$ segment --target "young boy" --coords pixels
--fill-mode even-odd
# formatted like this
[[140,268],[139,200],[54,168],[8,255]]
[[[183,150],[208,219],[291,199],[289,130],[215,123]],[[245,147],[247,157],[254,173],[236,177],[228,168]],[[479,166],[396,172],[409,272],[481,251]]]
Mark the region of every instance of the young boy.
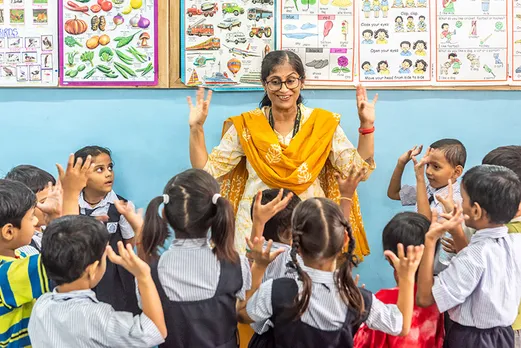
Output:
[[[505,167],[513,171],[521,180],[521,146],[511,145],[513,146],[504,146],[496,148],[487,154],[482,160],[482,164],[496,165]],[[521,348],[521,305],[520,305],[516,319],[513,324],[512,327],[514,331],[515,339],[515,348]],[[521,233],[521,209],[519,209],[514,217],[510,222],[506,224],[509,233]],[[473,230],[472,234],[476,232]]]
[[[449,220],[440,221],[434,209],[430,231],[426,234],[425,251],[419,270],[417,300],[419,306],[429,306],[435,303],[441,312],[448,311],[452,323],[445,337],[445,348],[489,348],[514,347],[514,333],[511,326],[516,317],[521,296],[521,234],[508,234],[508,228],[504,225],[512,220],[518,211],[521,200],[521,182],[514,172],[504,167],[491,165],[482,165],[473,168],[464,175],[461,185],[462,207],[450,214],[442,215]],[[452,233],[460,229],[463,219],[462,212],[466,218],[466,224],[477,231],[472,237],[469,245],[458,253],[452,260],[449,267],[434,278],[432,272],[436,242],[447,231]]]
[[[42,205],[46,200],[49,193],[49,182],[52,186],[56,185],[56,180],[51,174],[37,167],[30,165],[20,165],[11,169],[7,174],[5,178],[6,179],[20,182],[26,185],[36,196],[37,202]],[[40,251],[41,249],[41,242],[43,230],[44,230],[47,223],[54,218],[43,212],[38,205],[35,208],[35,216],[38,220],[33,237],[30,244],[31,248],[21,249],[28,254],[34,254],[33,250]]]
[[[80,214],[94,217],[104,222],[110,235],[109,244],[116,250],[118,241],[122,241],[125,245],[130,242],[134,247],[134,231],[124,216],[118,212],[114,202],[118,200],[125,201],[132,210],[134,204],[117,195],[113,190],[114,174],[110,150],[97,146],[87,146],[77,151],[74,155],[76,159],[91,156],[95,164],[94,172],[90,174],[86,186],[80,195],[79,200]],[[99,300],[113,306],[115,310],[131,312],[135,314],[140,312],[137,301],[133,276],[121,266],[108,262],[106,273],[94,290]]]
[[[108,244],[110,236],[105,227],[96,220],[83,216],[67,216],[51,222],[43,237],[42,262],[49,276],[57,285],[53,292],[43,295],[35,304],[29,325],[29,332],[34,348],[65,347],[152,347],[162,343],[167,334],[161,302],[150,272],[150,267],[135,255],[131,245],[124,247],[122,241],[118,242],[119,257]],[[143,314],[133,317],[129,312],[117,312],[108,304],[98,301],[95,294],[91,289],[96,286],[105,273],[107,256],[115,264],[121,265],[135,276],[141,296]]]
[[[439,198],[448,196],[451,189],[453,193],[452,198],[455,204],[460,204],[462,200],[457,180],[463,172],[467,156],[465,147],[461,142],[455,139],[442,139],[431,144],[430,149],[421,161],[416,161],[416,156],[421,153],[422,146],[413,148],[402,155],[399,159],[391,179],[388,190],[388,197],[394,200],[400,200],[403,206],[416,205],[416,211],[431,219],[431,209],[436,209],[439,213],[443,213],[443,205]],[[401,183],[405,165],[412,160],[415,162],[416,186],[402,185]],[[435,273],[438,273],[447,266],[454,253],[449,253],[440,249],[436,259]],[[459,250],[467,244],[465,238],[458,238],[454,241],[457,245]],[[452,182],[452,188],[449,188],[449,182]],[[424,181],[427,176],[428,184]]]
[[[39,254],[27,257],[19,251],[20,247],[26,245],[30,242],[38,222],[35,216],[36,196],[27,186],[19,182],[0,179],[0,315],[0,333],[2,333],[1,346],[9,348],[30,347],[31,344],[27,330],[29,320],[35,300],[44,293],[50,290],[50,286],[45,269],[41,266],[41,258]],[[60,216],[62,206],[64,213],[73,214],[75,207],[77,215],[77,201],[79,193],[84,186],[86,181],[85,174],[90,166],[90,157],[83,167],[80,161],[75,167],[72,156],[70,157],[66,173],[59,165],[60,179],[63,186],[63,200],[48,200],[41,206],[52,216]]]
[[[444,335],[443,316],[438,310],[436,306],[432,305],[426,308],[421,308],[415,305],[413,311],[411,327],[409,334],[403,337],[393,336],[387,334],[383,332],[370,329],[364,323],[362,325],[354,338],[354,348],[392,348],[396,347],[405,348],[442,348]],[[386,226],[383,231],[382,238],[383,249],[392,251],[397,255],[397,243],[403,244],[405,251],[409,245],[419,246],[425,243],[425,236],[430,226],[430,221],[424,216],[420,214],[411,212],[398,213]],[[385,304],[397,304],[399,289],[396,287],[391,289],[382,289],[374,295]],[[394,271],[395,279],[398,285],[398,279]]]

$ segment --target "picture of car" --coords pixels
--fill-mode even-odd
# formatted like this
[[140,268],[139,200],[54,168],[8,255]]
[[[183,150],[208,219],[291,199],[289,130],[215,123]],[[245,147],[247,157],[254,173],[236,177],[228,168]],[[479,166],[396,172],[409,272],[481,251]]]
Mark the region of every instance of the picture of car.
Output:
[[241,26],[241,22],[237,19],[231,18],[226,19],[218,24],[218,28],[232,30],[233,27],[239,27]]
[[258,38],[262,38],[263,34],[267,38],[271,37],[272,31],[271,27],[252,27],[250,32],[249,35],[251,37],[257,36]]
[[223,14],[232,13],[236,16],[237,16],[240,14],[244,14],[245,10],[236,3],[223,3],[222,6],[222,10]]
[[190,18],[191,17],[195,15],[201,15],[202,13],[202,11],[195,5],[193,5],[193,6],[187,9],[187,14]]
[[255,4],[259,3],[262,4],[267,4],[272,5],[274,4],[274,0],[252,0],[252,3]]
[[243,32],[234,32],[232,33],[228,33],[226,36],[226,42],[228,43],[232,42],[236,44],[236,45],[240,43],[246,43],[247,41],[247,39]]
[[197,15],[203,15],[206,17],[210,16],[211,18],[218,10],[217,3],[213,3],[207,2],[202,4],[200,9],[195,5],[194,5],[187,10],[187,15],[190,17]]
[[261,19],[268,19],[272,18],[273,14],[273,12],[268,10],[266,10],[259,8],[250,8],[249,10],[248,8],[248,13],[247,18],[250,20],[254,20],[258,21]]

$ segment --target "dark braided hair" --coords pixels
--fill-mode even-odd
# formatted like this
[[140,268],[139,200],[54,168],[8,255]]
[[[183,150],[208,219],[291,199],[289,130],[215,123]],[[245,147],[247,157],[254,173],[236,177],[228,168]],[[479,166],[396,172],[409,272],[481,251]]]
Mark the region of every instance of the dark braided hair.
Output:
[[292,219],[293,237],[291,256],[293,266],[303,284],[303,291],[295,298],[295,319],[300,318],[307,309],[310,300],[312,288],[312,282],[309,276],[302,268],[297,258],[298,253],[305,258],[317,261],[321,260],[338,259],[344,246],[346,231],[349,238],[348,250],[344,255],[345,260],[335,274],[336,285],[344,302],[357,314],[357,318],[361,318],[364,311],[364,304],[362,296],[352,277],[352,268],[358,264],[358,260],[353,254],[355,243],[351,227],[337,204],[327,198],[311,198],[301,203],[295,208]]

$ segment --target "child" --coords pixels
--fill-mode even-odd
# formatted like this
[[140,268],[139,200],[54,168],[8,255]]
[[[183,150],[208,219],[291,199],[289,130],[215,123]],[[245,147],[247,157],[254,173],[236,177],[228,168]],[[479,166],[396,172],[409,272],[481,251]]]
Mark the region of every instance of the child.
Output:
[[[152,276],[157,286],[165,311],[166,324],[169,332],[165,347],[237,347],[237,325],[236,306],[237,298],[244,300],[251,285],[250,267],[247,258],[238,255],[234,247],[235,227],[233,209],[230,203],[219,195],[220,188],[216,180],[208,173],[199,169],[191,169],[177,175],[170,180],[165,187],[164,194],[153,199],[148,206],[142,233],[142,244],[138,246],[152,263]],[[169,235],[169,228],[173,229],[175,237],[169,249],[157,260],[157,248],[162,245]],[[161,207],[162,217],[157,213]]]
[[[400,259],[389,250],[385,253],[394,263],[399,279],[400,292],[398,305],[385,305],[367,291],[358,289],[351,275],[353,262],[347,261],[336,271],[336,261],[345,245],[349,245],[346,260],[351,260],[355,242],[352,236],[352,231],[339,206],[332,201],[325,198],[312,198],[300,203],[295,209],[292,217],[293,241],[291,254],[293,266],[301,280],[290,278],[281,278],[264,282],[254,294],[239,314],[242,322],[265,322],[262,335],[250,343],[250,347],[269,346],[270,342],[278,347],[332,347],[353,346],[353,334],[360,323],[366,321],[369,326],[396,335],[406,335],[410,327],[413,305],[414,275],[422,255],[423,247],[408,247],[406,261],[403,255],[403,246],[398,246]],[[298,262],[297,253],[302,257],[303,262]],[[257,284],[257,278],[252,283]]]
[[[37,202],[41,204],[45,203],[51,187],[56,185],[56,180],[51,174],[41,169],[31,165],[19,165],[10,170],[6,175],[5,179],[17,181],[22,183],[29,187],[36,196]],[[38,252],[41,250],[41,245],[42,233],[47,223],[55,217],[50,217],[40,209],[38,205],[35,208],[35,216],[38,220],[33,237],[30,243],[31,249],[27,248],[25,249],[28,250],[27,254],[32,254],[34,249]]]
[[[441,312],[448,311],[452,323],[445,336],[445,347],[450,348],[454,347],[463,348],[514,347],[514,333],[511,326],[516,317],[521,296],[521,235],[515,233],[509,235],[505,224],[512,220],[518,211],[521,200],[521,182],[514,172],[504,167],[489,165],[482,165],[470,169],[464,176],[461,184],[462,208],[458,207],[452,214],[444,214],[445,221],[438,223],[437,212],[433,210],[432,224],[425,241],[425,255],[421,263],[418,280],[417,302],[419,306],[429,306],[435,303]],[[466,248],[460,251],[452,260],[449,267],[434,278],[432,272],[436,242],[447,231],[452,232],[460,229],[463,220],[462,213],[466,216],[466,224],[477,231]]]
[[[132,210],[134,205],[115,193],[112,189],[114,180],[113,164],[110,150],[97,146],[86,146],[75,153],[75,159],[91,156],[95,165],[94,171],[89,177],[87,185],[80,195],[79,200],[80,214],[95,217],[105,222],[107,229],[110,234],[109,244],[116,250],[118,241],[122,241],[125,245],[129,243],[134,245],[134,231],[124,216],[118,212],[114,202],[118,200],[125,201]],[[122,267],[107,261],[107,268],[103,278],[93,290],[100,301],[112,305],[115,310],[135,313],[139,313],[135,289],[134,277]]]
[[[107,245],[110,237],[105,227],[97,221],[85,216],[67,216],[51,222],[43,237],[42,262],[49,276],[57,285],[53,292],[43,295],[35,304],[29,325],[29,332],[34,348],[62,347],[152,347],[164,342],[167,333],[160,299],[150,273],[150,267],[135,255],[131,245],[124,247],[122,241],[118,242],[119,256]],[[143,310],[141,315],[134,317],[129,312],[117,312],[108,304],[100,302],[92,290],[102,278],[106,268],[106,256],[115,264],[123,266],[136,277],[138,289],[140,291]]]
[[[491,151],[483,158],[482,163],[483,164],[502,166],[512,170],[521,179],[521,146],[513,146],[505,146],[499,147]],[[521,305],[520,305],[516,319],[512,326],[515,336],[515,347],[521,347]],[[517,211],[515,217],[510,222],[506,224],[509,233],[521,233],[521,209]],[[475,233],[475,231],[471,231],[471,235]]]
[[[449,182],[451,182],[453,194],[452,198],[456,205],[462,201],[457,180],[462,174],[466,160],[466,150],[463,144],[455,139],[442,139],[431,144],[429,153],[420,161],[416,161],[416,156],[421,153],[422,146],[414,147],[399,158],[388,188],[388,197],[394,200],[400,200],[403,206],[416,205],[417,211],[431,219],[431,209],[436,209],[439,213],[443,213],[443,205],[439,198],[446,197],[449,192]],[[400,185],[406,164],[411,160],[415,161],[416,186]],[[446,252],[440,249],[435,268],[436,274],[447,266],[454,254]],[[458,238],[454,241],[458,244],[458,251],[466,245],[466,239]],[[428,184],[424,181],[427,175]]]
[[[291,216],[295,207],[302,201],[299,197],[288,190],[267,189],[258,194],[251,207],[251,217],[253,222],[252,235],[250,239],[252,242],[256,236],[259,237],[263,236],[267,240],[273,240],[273,248],[279,249],[281,248],[288,252],[291,248],[291,238],[292,234],[291,225]],[[264,279],[271,279],[280,277],[285,273],[286,265],[284,262],[270,264],[264,275]],[[275,206],[282,202],[277,209]],[[276,264],[278,268],[273,268]],[[273,206],[273,210],[269,209]]]
[[[443,315],[441,315],[434,304],[427,308],[414,307],[410,332],[406,337],[396,337],[390,336],[380,331],[371,330],[364,324],[357,333],[354,340],[354,348],[391,348],[395,347],[406,348],[441,348],[443,345],[444,329],[443,324]],[[390,250],[397,254],[396,244],[401,243],[406,249],[409,245],[416,246],[424,244],[425,236],[430,226],[430,221],[424,216],[420,214],[411,212],[398,213],[385,227],[382,236],[382,242],[384,250]],[[387,304],[396,304],[399,293],[399,287],[389,289],[383,289],[376,293],[374,297]],[[394,276],[398,285],[398,279],[395,269]]]
[[[0,331],[3,336],[1,346],[9,348],[30,347],[31,343],[27,331],[28,323],[35,300],[44,293],[50,291],[50,286],[45,269],[41,265],[41,258],[39,254],[28,256],[19,251],[20,247],[29,243],[34,233],[34,229],[38,222],[34,214],[36,202],[36,195],[25,185],[19,182],[0,179],[0,299]],[[91,163],[89,158],[83,166],[80,160],[75,166],[71,155],[66,173],[59,165],[60,181],[63,185],[63,202],[49,199],[42,206],[52,216],[60,216],[62,206],[64,213],[72,214],[74,206],[77,212],[77,200],[80,192],[86,182],[85,173],[87,173]]]

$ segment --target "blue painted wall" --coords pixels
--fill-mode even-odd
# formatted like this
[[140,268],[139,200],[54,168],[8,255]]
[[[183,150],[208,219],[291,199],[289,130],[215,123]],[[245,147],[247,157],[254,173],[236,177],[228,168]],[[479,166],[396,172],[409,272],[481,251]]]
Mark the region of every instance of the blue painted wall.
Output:
[[[55,173],[54,164],[58,162],[65,164],[68,154],[87,144],[99,144],[113,149],[116,166],[116,191],[135,202],[137,206],[144,207],[152,197],[161,193],[168,179],[180,171],[189,168],[187,110],[185,98],[189,91],[178,90],[2,89],[0,93],[0,176],[13,166],[23,163],[33,164]],[[477,164],[489,150],[499,145],[520,143],[521,119],[518,112],[521,108],[521,100],[519,92],[431,91],[379,91],[380,97],[377,107],[376,142],[376,155],[377,169],[368,182],[361,184],[359,190],[364,218],[372,253],[359,268],[363,281],[371,291],[394,285],[392,270],[383,257],[380,234],[383,227],[394,214],[402,210],[399,203],[390,201],[386,196],[387,185],[399,155],[415,144],[428,144],[441,137],[454,137],[460,139],[467,147],[469,154],[467,167]],[[206,126],[207,144],[210,148],[218,143],[223,119],[254,108],[262,96],[260,92],[242,93],[215,93]],[[356,144],[358,123],[353,91],[310,91],[304,91],[308,106],[325,108],[343,114],[342,124],[350,140]],[[407,168],[406,180],[413,181],[412,168]]]

